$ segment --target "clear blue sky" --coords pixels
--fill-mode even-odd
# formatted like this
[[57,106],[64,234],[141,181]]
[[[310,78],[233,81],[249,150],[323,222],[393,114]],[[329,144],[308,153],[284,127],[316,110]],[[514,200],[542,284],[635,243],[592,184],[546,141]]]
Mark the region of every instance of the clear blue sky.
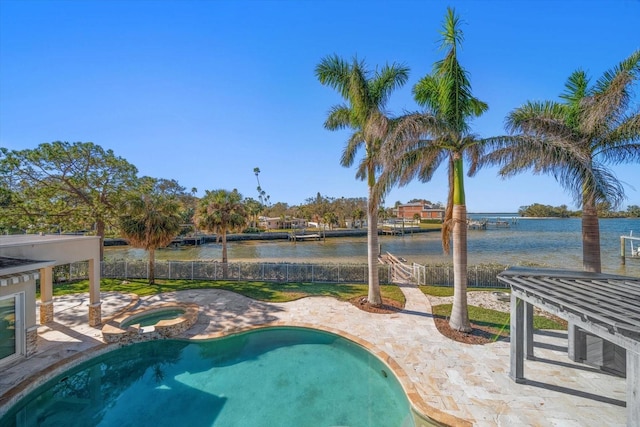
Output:
[[[580,67],[595,79],[640,47],[640,0],[588,1],[262,1],[89,1],[0,0],[0,146],[20,150],[55,140],[93,142],[134,164],[142,175],[176,180],[188,189],[237,189],[246,197],[257,198],[254,167],[260,167],[262,186],[272,200],[296,205],[319,192],[330,197],[366,197],[366,184],[355,180],[355,170],[341,167],[338,162],[348,133],[326,131],[322,125],[331,106],[342,101],[336,92],[319,84],[313,70],[323,56],[333,54],[364,59],[371,68],[392,61],[411,67],[409,84],[392,95],[388,108],[393,115],[418,108],[411,98],[411,88],[443,55],[438,49],[439,32],[448,5],[453,6],[464,21],[465,42],[458,58],[470,73],[474,94],[489,104],[489,111],[473,123],[474,132],[482,136],[501,135],[506,114],[528,100],[557,100],[569,73]],[[504,182],[492,168],[466,180],[467,209],[472,212],[514,211],[533,202],[574,207],[571,197],[550,177],[525,174]],[[430,183],[416,182],[388,194],[385,205],[416,198],[445,202],[447,191],[444,167]],[[627,203],[640,205],[640,165],[614,166],[618,178],[626,183]]]

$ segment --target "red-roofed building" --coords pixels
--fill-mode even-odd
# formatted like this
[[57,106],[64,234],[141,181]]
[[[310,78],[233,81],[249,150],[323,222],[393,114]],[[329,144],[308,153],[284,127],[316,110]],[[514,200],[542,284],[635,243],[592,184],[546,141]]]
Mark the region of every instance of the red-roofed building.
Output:
[[433,205],[425,201],[417,202],[398,205],[393,211],[397,218],[410,219],[414,219],[415,214],[419,214],[421,219],[439,220],[441,221],[444,219],[445,209]]

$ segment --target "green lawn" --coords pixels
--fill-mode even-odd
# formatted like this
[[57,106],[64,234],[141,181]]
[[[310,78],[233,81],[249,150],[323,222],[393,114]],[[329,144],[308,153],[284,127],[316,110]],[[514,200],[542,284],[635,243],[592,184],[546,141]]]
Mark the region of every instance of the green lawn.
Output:
[[[331,296],[343,301],[359,296],[366,296],[368,291],[367,285],[363,284],[296,283],[233,281],[179,280],[156,280],[156,285],[149,285],[147,281],[141,280],[130,280],[125,282],[120,279],[101,279],[101,291],[109,291],[128,292],[143,296],[189,289],[222,289],[232,291],[257,300],[272,302],[286,302],[309,296]],[[75,293],[88,292],[88,280],[54,285],[54,296]],[[381,285],[382,297],[396,300],[404,305],[405,299],[400,289],[394,285]]]
[[[473,306],[469,306],[469,313],[470,321],[477,324],[491,327],[499,331],[503,331],[508,332],[510,324],[510,315],[509,313]],[[534,329],[546,329],[567,330],[567,323],[555,321],[546,317],[534,315]],[[453,287],[433,286],[419,286],[424,294],[439,297],[446,297],[453,296]],[[452,304],[441,304],[433,307],[433,313],[438,316],[449,317],[451,313]],[[468,288],[468,292],[491,292],[496,291],[510,293],[510,288]]]

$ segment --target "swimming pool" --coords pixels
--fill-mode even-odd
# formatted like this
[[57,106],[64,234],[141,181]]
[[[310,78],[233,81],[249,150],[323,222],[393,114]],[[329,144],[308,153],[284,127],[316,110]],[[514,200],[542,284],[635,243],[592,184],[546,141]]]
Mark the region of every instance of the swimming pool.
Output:
[[138,343],[109,352],[86,362],[46,383],[17,403],[0,421],[0,425],[41,426],[143,426],[175,426],[182,425],[207,426],[414,426],[409,403],[398,381],[386,365],[359,345],[333,334],[305,328],[277,327],[256,330],[218,339],[205,341],[163,340]]

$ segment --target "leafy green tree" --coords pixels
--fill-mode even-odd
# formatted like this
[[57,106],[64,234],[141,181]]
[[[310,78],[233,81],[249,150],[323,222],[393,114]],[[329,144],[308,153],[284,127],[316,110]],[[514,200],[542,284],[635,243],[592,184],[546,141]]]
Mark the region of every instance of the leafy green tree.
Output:
[[467,215],[464,185],[464,158],[471,162],[470,176],[476,171],[476,160],[482,151],[483,142],[470,132],[469,121],[488,110],[488,105],[472,95],[468,72],[458,62],[458,51],[463,40],[460,20],[453,9],[448,8],[442,31],[442,47],[446,52],[444,58],[434,64],[432,73],[422,78],[413,88],[414,99],[425,109],[423,113],[411,115],[416,126],[402,129],[404,133],[400,133],[400,144],[388,155],[394,163],[388,170],[395,175],[401,185],[405,185],[416,177],[425,182],[430,180],[442,162],[448,165],[449,191],[442,231],[443,246],[445,253],[449,251],[451,238],[453,242],[454,294],[453,306],[449,324],[452,329],[462,331],[471,331],[468,315],[467,300]]
[[544,205],[537,203],[533,203],[535,204],[520,207],[518,212],[520,216],[525,217],[554,217],[567,218],[571,216],[572,212],[567,209],[569,208],[565,205],[554,207],[550,205]]
[[368,190],[368,204],[367,213],[368,231],[367,235],[368,261],[368,280],[369,286],[368,303],[373,306],[382,305],[378,273],[378,210],[381,200],[388,188],[382,183],[377,183],[377,176],[382,168],[380,153],[392,127],[390,120],[385,114],[384,110],[389,97],[392,92],[406,83],[409,71],[407,67],[395,64],[382,66],[371,76],[364,62],[354,58],[350,64],[335,55],[323,58],[316,68],[316,75],[321,84],[330,86],[338,91],[346,103],[332,107],[324,125],[329,130],[349,129],[353,130],[344,149],[341,161],[342,166],[349,167],[354,164],[358,150],[364,148],[365,153],[357,168],[356,179],[367,180]]
[[166,247],[180,232],[182,221],[180,214],[180,204],[176,195],[166,193],[157,186],[163,184],[157,180],[154,186],[147,185],[141,195],[131,195],[124,205],[124,213],[120,219],[120,230],[123,236],[128,239],[130,245],[147,251],[149,255],[148,263],[149,269],[149,284],[155,284],[155,249]]
[[632,89],[640,73],[640,49],[608,71],[592,86],[586,72],[581,70],[573,71],[565,84],[565,91],[560,95],[561,101],[528,102],[510,113],[507,119],[507,129],[517,137],[497,141],[494,151],[485,159],[490,163],[501,165],[500,174],[505,178],[524,171],[551,174],[574,198],[576,204],[582,207],[583,268],[587,271],[601,272],[600,237],[598,215],[598,203],[607,203],[615,210],[624,199],[624,188],[609,165],[625,163],[640,163],[640,114],[632,105]]
[[362,228],[362,223],[366,215],[365,214],[365,210],[359,207],[357,208],[356,208],[353,215],[354,215],[354,220],[356,220],[358,224],[358,228]]
[[250,198],[245,198],[244,202],[247,212],[250,217],[252,221],[250,226],[257,229],[259,225],[259,217],[260,213],[265,209],[264,205],[260,202],[254,199]]
[[287,203],[282,202],[278,202],[271,205],[264,210],[265,215],[272,217],[282,217],[286,216],[289,212],[289,207]]
[[324,223],[328,225],[329,229],[333,229],[333,227],[336,223],[338,220],[338,216],[332,211],[328,211],[323,215],[323,219]]
[[0,180],[4,183],[10,183],[6,188],[13,190],[14,199],[11,215],[25,222],[35,231],[48,231],[53,229],[75,231],[90,229],[98,236],[104,237],[106,225],[117,222],[118,213],[124,197],[135,186],[137,169],[121,157],[117,157],[114,153],[90,142],[80,142],[72,143],[56,141],[52,143],[43,143],[35,149],[5,151],[5,155],[0,161]]
[[228,277],[227,232],[240,231],[246,226],[248,218],[248,213],[242,199],[242,195],[235,189],[230,192],[223,189],[212,191],[207,190],[204,197],[201,199],[194,219],[200,228],[216,234],[218,242],[222,241],[222,252],[223,274],[224,279]]
[[636,205],[629,205],[627,208],[627,216],[630,217],[640,217],[640,206]]

